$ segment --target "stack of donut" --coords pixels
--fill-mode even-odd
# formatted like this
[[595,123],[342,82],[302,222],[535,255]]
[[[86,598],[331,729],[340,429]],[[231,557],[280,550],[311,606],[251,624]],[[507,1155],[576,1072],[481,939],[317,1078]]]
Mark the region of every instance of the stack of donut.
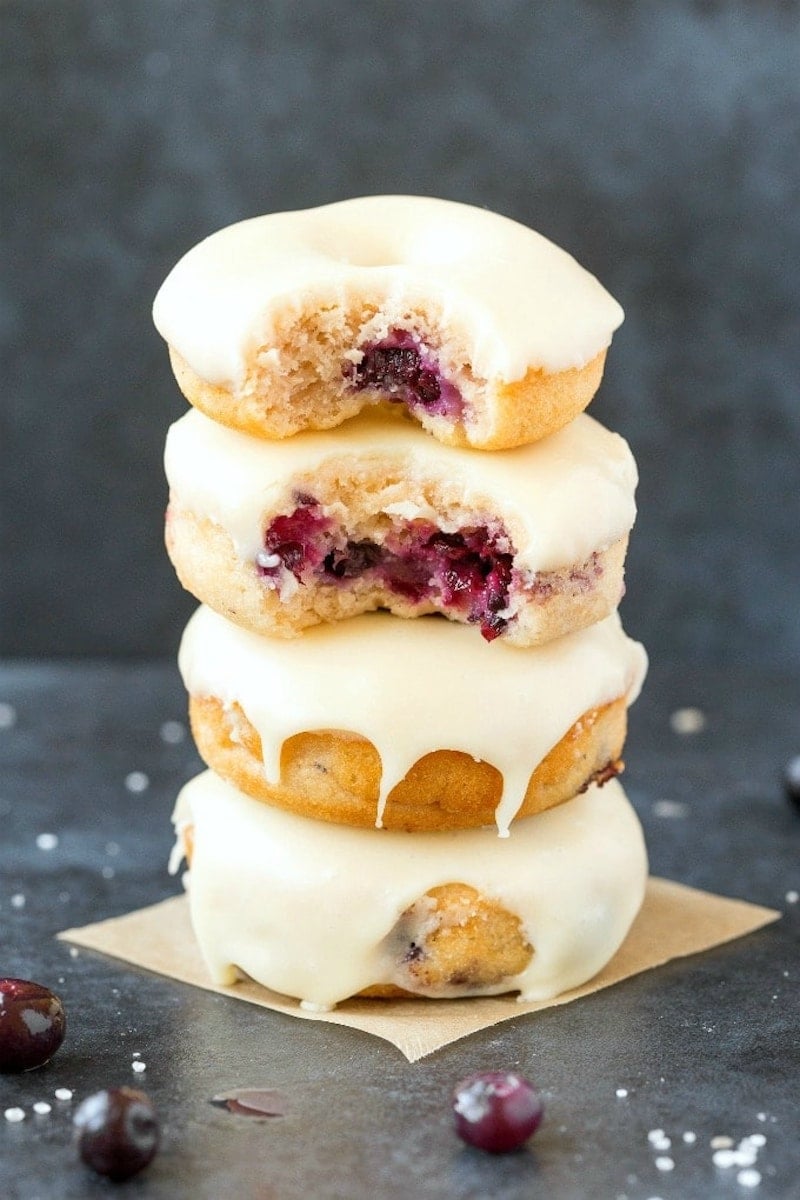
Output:
[[185,630],[179,657],[195,740],[209,770],[185,786],[176,805],[177,858],[185,857],[193,928],[212,977],[226,985],[245,975],[312,1008],[325,1009],[352,995],[451,997],[517,992],[524,999],[547,999],[594,976],[621,944],[642,901],[648,867],[640,826],[618,780],[628,711],[647,669],[643,648],[625,636],[617,615],[628,536],[634,520],[635,463],[625,441],[586,415],[622,310],[603,288],[567,254],[530,229],[487,211],[435,199],[387,196],[261,217],[226,228],[193,248],[171,272],[156,298],[154,315],[190,409],[168,432],[166,545],[181,582],[202,604]]

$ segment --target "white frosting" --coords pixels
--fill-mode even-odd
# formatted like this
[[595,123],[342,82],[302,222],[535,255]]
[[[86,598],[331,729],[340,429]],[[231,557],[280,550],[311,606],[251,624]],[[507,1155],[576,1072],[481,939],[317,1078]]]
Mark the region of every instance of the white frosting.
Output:
[[618,303],[571,256],[539,234],[510,219],[468,205],[417,196],[371,196],[307,210],[265,215],[227,227],[195,246],[176,265],[157,294],[153,314],[157,329],[199,376],[216,385],[240,382],[248,350],[275,347],[275,320],[287,311],[360,303],[400,310],[436,305],[448,329],[468,347],[475,375],[519,380],[531,366],[553,371],[583,366],[608,345],[624,314]]
[[358,479],[365,465],[386,463],[399,470],[405,493],[400,504],[382,507],[403,517],[437,519],[423,500],[423,487],[429,480],[441,481],[461,499],[465,514],[496,514],[503,519],[516,548],[515,566],[522,571],[546,571],[585,561],[595,550],[603,550],[628,533],[635,519],[636,464],[625,440],[583,413],[566,427],[536,444],[492,453],[442,446],[412,421],[372,411],[363,412],[348,423],[346,430],[302,433],[282,441],[259,440],[220,425],[192,409],[169,428],[164,462],[172,495],[180,505],[226,529],[241,557],[251,561],[262,548],[265,527],[272,515],[293,509],[291,495],[297,479],[303,476],[303,488],[313,490],[314,474],[335,460],[341,477]]
[[430,834],[377,833],[310,821],[250,800],[209,772],[192,780],[179,795],[175,816],[176,826],[193,825],[193,857],[188,883],[194,931],[214,981],[232,985],[240,970],[270,989],[304,1000],[309,1007],[326,1008],[374,983],[396,981],[397,938],[390,935],[401,913],[431,889],[454,881],[466,884],[518,916],[534,954],[525,971],[484,990],[488,993],[519,990],[521,1000],[547,999],[594,976],[616,952],[641,905],[648,869],[640,823],[616,780],[554,809],[521,822],[505,842],[485,830]]
[[382,766],[378,826],[388,793],[425,754],[444,749],[464,752],[494,765],[503,775],[504,791],[495,815],[501,835],[505,835],[522,802],[532,771],[584,712],[620,697],[635,700],[644,677],[647,659],[642,645],[626,637],[616,613],[590,627],[525,652],[498,642],[488,644],[467,627],[435,617],[404,620],[382,613],[364,615],[342,623],[316,626],[294,640],[266,639],[243,630],[202,606],[189,621],[180,646],[179,665],[188,692],[195,696],[214,696],[226,705],[238,703],[261,737],[266,777],[279,783],[281,746],[286,739],[301,732],[329,729],[345,730],[365,737],[379,750]]

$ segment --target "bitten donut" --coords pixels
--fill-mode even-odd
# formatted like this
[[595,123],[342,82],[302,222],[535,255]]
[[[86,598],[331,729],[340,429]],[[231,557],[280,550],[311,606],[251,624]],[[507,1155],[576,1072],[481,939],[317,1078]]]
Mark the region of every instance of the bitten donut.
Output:
[[624,558],[635,511],[636,466],[626,442],[584,414],[562,430],[536,445],[489,455],[439,445],[402,415],[382,421],[374,412],[361,414],[342,432],[302,434],[285,442],[260,441],[221,426],[191,410],[168,432],[165,461],[171,493],[166,526],[166,547],[183,585],[200,600],[249,630],[271,637],[292,637],[320,621],[336,621],[381,607],[406,618],[433,612],[478,626],[484,637],[527,648],[600,620],[617,606],[623,591]]
[[647,667],[644,648],[624,635],[617,614],[587,629],[523,654],[504,646],[490,647],[464,628],[431,616],[407,623],[385,614],[365,615],[345,624],[319,627],[293,642],[259,638],[202,607],[189,622],[180,647],[179,666],[189,694],[192,728],[201,756],[217,773],[254,799],[321,821],[412,832],[477,827],[494,823],[505,836],[514,817],[527,816],[567,801],[595,780],[606,780],[618,772],[626,730],[626,708],[638,694]]
[[638,821],[617,780],[519,824],[510,840],[498,839],[489,829],[430,834],[385,833],[325,825],[256,803],[209,772],[192,780],[180,793],[174,816],[178,839],[173,867],[185,853],[191,862],[187,883],[194,932],[214,983],[230,986],[243,976],[316,1009],[328,1009],[349,996],[410,994],[439,998],[518,992],[523,1000],[548,999],[590,979],[610,960],[626,935],[642,902],[647,874],[646,850]]
[[482,449],[500,449],[531,443],[564,426],[588,405],[600,384],[608,343],[624,315],[619,305],[574,259],[539,234],[507,218],[463,204],[415,196],[372,196],[307,210],[266,215],[222,229],[190,250],[171,271],[154,300],[154,321],[169,347],[176,380],[189,401],[215,420],[257,436],[281,439],[305,430],[332,428],[379,399],[399,402],[440,442]]

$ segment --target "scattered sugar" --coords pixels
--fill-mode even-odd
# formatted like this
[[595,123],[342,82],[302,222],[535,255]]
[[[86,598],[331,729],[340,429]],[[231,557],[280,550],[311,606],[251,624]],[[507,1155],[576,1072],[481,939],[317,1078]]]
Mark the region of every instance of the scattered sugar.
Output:
[[723,1148],[715,1151],[712,1157],[712,1161],[715,1166],[726,1169],[738,1165],[738,1156],[736,1150]]
[[724,1136],[715,1136],[710,1141],[710,1145],[712,1149],[731,1149],[734,1145],[734,1141],[731,1137],[722,1135]]
[[120,846],[117,842],[111,841],[105,844],[105,853],[112,857],[119,855],[120,851]]
[[143,1061],[139,1060],[134,1060],[131,1065],[134,1072],[137,1073],[143,1073],[146,1069],[146,1065]]
[[[133,1052],[132,1053],[132,1057],[135,1059],[141,1058],[141,1052],[135,1051]],[[115,989],[116,993],[117,994],[118,994],[118,990]]]
[[160,728],[160,738],[165,744],[172,745],[180,744],[185,739],[186,733],[185,727],[181,722],[174,720],[168,720],[163,723]]
[[12,908],[20,910],[25,907],[26,901],[25,895],[21,893],[12,894],[10,901]]
[[48,1115],[52,1110],[51,1105],[45,1101],[38,1101],[33,1104],[33,1111],[38,1115]]
[[114,868],[108,865],[104,865],[101,869],[101,873],[102,877],[108,880],[115,878],[115,872]]
[[136,794],[144,792],[149,786],[150,780],[146,773],[139,771],[132,771],[125,777],[124,784],[125,788],[130,792]]
[[765,1135],[761,1133],[750,1134],[745,1140],[756,1147],[761,1148],[766,1145],[767,1139]]
[[19,1107],[11,1107],[4,1110],[5,1119],[9,1122],[14,1123],[20,1122],[25,1119],[25,1113],[23,1109]]
[[78,958],[79,954],[79,951],[77,947],[72,946],[69,950],[70,957],[74,959]]
[[660,1141],[665,1135],[665,1131],[659,1128],[650,1131],[647,1136],[650,1143],[653,1144]]
[[787,903],[792,904],[796,904],[800,899],[800,893],[796,890],[791,890],[786,892],[785,898]]
[[665,1156],[660,1156],[655,1159],[655,1165],[658,1170],[664,1172],[668,1172],[674,1170],[674,1161],[671,1157]]
[[662,1135],[660,1138],[650,1139],[654,1149],[658,1151],[665,1151],[670,1149],[672,1144],[671,1140],[668,1136]]
[[691,1145],[695,1143],[697,1139],[696,1133],[692,1131],[685,1131],[682,1136],[682,1139],[686,1144]]
[[47,851],[52,851],[58,846],[59,840],[58,836],[52,833],[47,832],[39,834],[36,838],[36,845],[40,850]]
[[63,903],[67,903],[70,899],[70,893],[67,891],[63,891],[59,893],[58,898],[59,902]]
[[668,819],[680,819],[686,817],[689,810],[688,805],[682,802],[666,799],[659,799],[653,805],[653,812],[655,816]]
[[744,1187],[752,1188],[759,1185],[762,1177],[758,1170],[752,1168],[748,1168],[741,1171],[737,1174],[737,1183]]
[[685,735],[694,734],[703,730],[706,725],[706,717],[703,711],[695,707],[685,707],[675,710],[670,717],[670,726],[674,733]]
[[758,1112],[757,1115],[757,1120],[760,1122],[765,1122],[767,1119],[767,1114],[764,1112]]
[[616,1089],[616,1097],[621,1099],[628,1097],[628,1089],[621,1087]]
[[67,1101],[71,1100],[73,1096],[73,1092],[71,1089],[64,1087],[60,1087],[54,1090],[54,1095],[57,1100],[63,1101]]
[[9,730],[16,724],[17,716],[16,710],[10,703],[4,702],[0,702],[0,730]]

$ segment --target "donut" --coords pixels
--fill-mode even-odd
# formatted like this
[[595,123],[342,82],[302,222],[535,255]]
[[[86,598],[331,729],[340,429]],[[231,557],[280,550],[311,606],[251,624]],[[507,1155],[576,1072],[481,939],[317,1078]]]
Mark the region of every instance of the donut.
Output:
[[173,867],[187,851],[191,862],[187,882],[193,929],[213,982],[228,987],[245,976],[310,1008],[325,1010],[354,995],[389,996],[410,994],[438,999],[516,992],[525,1000],[548,999],[581,984],[601,970],[621,944],[641,904],[647,876],[646,850],[637,817],[616,779],[600,790],[594,787],[560,807],[519,822],[507,841],[484,829],[444,833],[384,833],[327,825],[254,802],[208,771],[185,785],[173,814],[178,837]]
[[476,626],[485,638],[528,648],[600,620],[616,607],[622,594],[627,541],[635,516],[636,465],[626,442],[583,413],[564,429],[535,445],[489,455],[440,445],[400,414],[384,420],[374,410],[354,418],[345,431],[301,434],[283,443],[258,440],[225,428],[192,410],[170,428],[164,457],[170,493],[166,525],[166,546],[182,584],[200,600],[249,630],[271,637],[292,637],[320,622],[333,622],[381,607],[406,618],[433,612]]
[[608,345],[624,316],[618,303],[569,254],[532,230],[512,220],[473,206],[417,196],[372,196],[305,210],[264,215],[227,227],[199,243],[178,262],[159,289],[153,311],[155,325],[167,343],[176,379],[187,400],[213,419],[252,435],[273,439],[334,427],[380,399],[398,403],[442,443],[492,450],[532,443],[564,426],[588,405],[600,384]]
[[596,779],[607,779],[621,769],[627,707],[637,696],[647,667],[644,649],[624,634],[617,613],[586,629],[525,653],[477,640],[467,628],[432,616],[404,622],[384,613],[367,614],[343,624],[319,626],[297,640],[265,639],[243,630],[203,606],[191,619],[180,642],[179,667],[189,695],[192,729],[201,757],[213,770],[252,798],[321,822],[413,832],[450,830],[495,824],[504,836],[515,817],[530,815],[565,802]]

